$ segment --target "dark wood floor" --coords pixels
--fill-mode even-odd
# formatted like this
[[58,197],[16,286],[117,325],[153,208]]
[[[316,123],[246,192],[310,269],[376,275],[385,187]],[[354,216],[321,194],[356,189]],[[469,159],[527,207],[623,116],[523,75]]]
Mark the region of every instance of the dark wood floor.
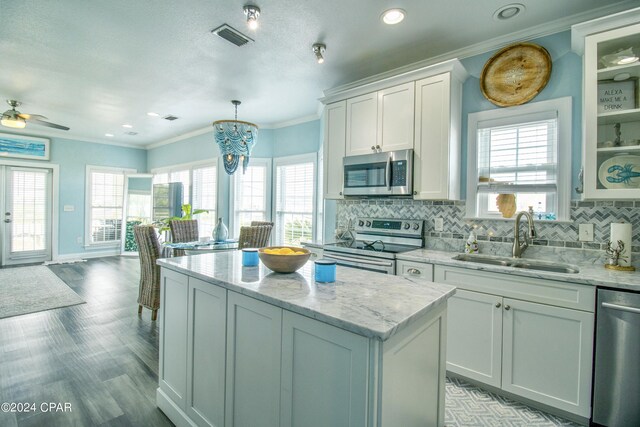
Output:
[[[51,265],[51,269],[85,300],[86,304],[9,318],[0,319],[0,402],[36,403],[37,412],[9,413],[0,411],[0,427],[50,426],[169,426],[173,425],[155,405],[155,391],[157,387],[158,351],[158,330],[156,322],[150,322],[151,312],[145,309],[141,318],[137,314],[137,302],[139,267],[137,258],[112,257],[90,260],[85,263]],[[71,412],[42,412],[40,405],[49,402],[71,404]]]

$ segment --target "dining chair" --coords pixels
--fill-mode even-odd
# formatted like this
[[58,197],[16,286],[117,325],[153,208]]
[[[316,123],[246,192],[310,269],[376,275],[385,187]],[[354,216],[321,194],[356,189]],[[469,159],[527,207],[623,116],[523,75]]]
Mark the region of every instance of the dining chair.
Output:
[[[171,230],[172,242],[176,243],[185,242],[193,242],[199,240],[198,224],[197,220],[171,220],[169,224]],[[181,249],[173,249],[173,256],[185,256],[185,251]]]
[[160,258],[161,248],[157,236],[155,227],[146,225],[134,226],[134,237],[138,248],[140,263],[140,275],[138,305],[138,314],[141,314],[144,306],[152,311],[151,321],[157,320],[157,311],[160,306],[160,268],[156,263],[157,259]]
[[240,233],[238,241],[238,249],[249,248],[259,248],[267,246],[268,244],[272,229],[272,225],[259,225],[253,226],[240,226]]
[[273,222],[265,221],[253,221],[249,224],[252,226],[261,226],[268,225],[272,227],[274,226],[274,224]]

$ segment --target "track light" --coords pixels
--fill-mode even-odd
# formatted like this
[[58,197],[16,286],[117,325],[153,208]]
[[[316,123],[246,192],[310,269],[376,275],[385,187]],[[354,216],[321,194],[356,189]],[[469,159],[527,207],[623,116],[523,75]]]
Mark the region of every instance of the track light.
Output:
[[258,25],[258,19],[260,14],[260,10],[257,6],[253,5],[245,5],[243,8],[244,13],[247,18],[247,23],[250,29],[253,30],[257,29]]
[[321,43],[317,43],[312,46],[312,50],[316,57],[318,63],[321,64],[325,61],[323,55],[326,49],[326,45],[325,45]]

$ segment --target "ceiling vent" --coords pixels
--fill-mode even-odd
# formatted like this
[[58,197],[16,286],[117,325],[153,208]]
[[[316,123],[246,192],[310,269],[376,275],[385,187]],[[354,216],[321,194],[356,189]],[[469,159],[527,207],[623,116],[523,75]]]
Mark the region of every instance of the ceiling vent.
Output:
[[138,134],[138,132],[133,131],[129,131],[124,133],[125,135],[134,136]]
[[179,118],[173,115],[168,115],[163,117],[163,119],[170,121],[173,121],[178,119]]
[[235,45],[239,47],[244,45],[249,42],[253,42],[253,40],[231,27],[227,24],[223,24],[223,25],[211,31],[215,34]]

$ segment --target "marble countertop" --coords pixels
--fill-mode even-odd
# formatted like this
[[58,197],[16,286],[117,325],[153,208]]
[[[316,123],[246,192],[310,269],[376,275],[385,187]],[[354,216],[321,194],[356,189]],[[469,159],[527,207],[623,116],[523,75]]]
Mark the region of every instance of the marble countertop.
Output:
[[242,267],[240,251],[230,252],[163,259],[158,260],[159,266],[173,270],[260,300],[366,337],[386,340],[421,316],[442,304],[456,292],[454,286],[426,282],[422,279],[385,275],[368,271],[337,266],[337,282],[329,284],[314,283],[314,264],[310,261],[297,272],[290,274],[280,274],[272,272],[261,263],[256,267]]
[[[584,263],[566,263],[579,267],[579,273],[558,273],[499,266],[460,261],[452,259],[458,253],[431,250],[427,249],[419,249],[402,253],[397,255],[397,259],[460,267],[478,270],[512,274],[516,275],[588,285],[609,287],[618,289],[640,291],[640,271],[630,272],[620,272],[605,269],[602,264]],[[561,257],[554,262],[563,262]],[[522,260],[528,260],[525,255]]]

